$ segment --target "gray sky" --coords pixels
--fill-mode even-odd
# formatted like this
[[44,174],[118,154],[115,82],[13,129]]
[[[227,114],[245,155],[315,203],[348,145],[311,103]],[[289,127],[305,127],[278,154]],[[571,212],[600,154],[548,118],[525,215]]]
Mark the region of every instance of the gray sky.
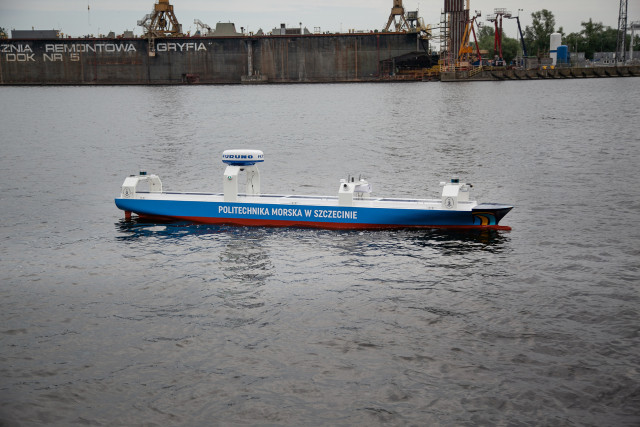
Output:
[[[193,23],[196,18],[213,27],[218,22],[234,22],[238,30],[242,27],[255,33],[260,28],[267,32],[283,23],[290,27],[298,27],[300,22],[312,32],[316,26],[323,31],[374,30],[385,26],[393,1],[391,0],[170,0],[184,31],[195,32],[196,27]],[[151,11],[156,0],[0,0],[0,26],[8,30],[17,29],[57,29],[72,36],[113,32],[119,34],[126,30],[133,30],[137,36],[142,33],[136,22]],[[531,24],[531,13],[543,9],[552,11],[556,19],[556,31],[561,25],[566,33],[581,31],[581,22],[591,19],[617,29],[619,0],[471,0],[470,9],[482,11],[483,19],[497,7],[506,8],[516,14],[519,8],[523,27]],[[404,0],[405,10],[419,10],[426,23],[437,27],[444,1]],[[640,21],[640,0],[628,0],[628,21]],[[505,35],[516,38],[516,24],[513,20],[504,22]]]

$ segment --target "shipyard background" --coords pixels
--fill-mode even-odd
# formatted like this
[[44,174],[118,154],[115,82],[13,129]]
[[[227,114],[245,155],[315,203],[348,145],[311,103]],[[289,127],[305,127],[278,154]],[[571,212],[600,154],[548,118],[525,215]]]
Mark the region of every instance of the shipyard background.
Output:
[[[639,114],[640,87],[634,79],[471,83],[460,85],[416,83],[246,86],[4,87],[0,99],[3,154],[0,160],[0,217],[0,424],[7,426],[56,425],[462,425],[634,426],[640,424],[640,358],[638,273],[640,194],[634,179],[640,159]],[[354,232],[127,223],[113,202],[125,177],[142,169],[160,175],[167,190],[221,191],[223,166],[219,156],[225,148],[262,148],[267,160],[260,165],[265,193],[336,194],[340,178],[364,174],[379,196],[437,197],[440,182],[454,175],[472,183],[478,200],[512,203],[516,206],[503,222],[512,232],[462,232],[430,231]],[[415,108],[414,100],[442,100]],[[492,108],[481,108],[469,99],[480,99]]]
[[[620,0],[615,52],[588,52],[590,61],[585,60],[585,52],[579,52],[577,39],[587,33],[572,33],[565,37],[555,31],[554,17],[545,18],[541,28],[522,28],[519,9],[496,8],[484,16],[480,10],[473,11],[469,0],[444,0],[439,24],[429,25],[417,10],[405,9],[402,0],[393,0],[390,14],[385,27],[364,31],[350,29],[346,32],[323,32],[319,26],[310,31],[302,25],[291,27],[281,24],[270,31],[237,29],[233,23],[218,23],[213,27],[195,18],[196,31],[192,34],[182,28],[170,0],[158,0],[151,12],[136,22],[144,34],[136,38],[133,31],[75,38],[55,30],[12,30],[12,37],[0,43],[0,85],[67,84],[237,84],[399,81],[411,80],[426,81],[515,80],[618,77],[640,76],[640,58],[634,59],[635,30],[640,28],[640,22],[628,19],[628,0]],[[514,19],[517,23],[518,51],[510,54],[501,46],[510,40],[504,36],[504,25]],[[493,30],[494,46],[492,50],[481,47],[477,35],[481,27]],[[535,33],[536,47],[531,44]]]

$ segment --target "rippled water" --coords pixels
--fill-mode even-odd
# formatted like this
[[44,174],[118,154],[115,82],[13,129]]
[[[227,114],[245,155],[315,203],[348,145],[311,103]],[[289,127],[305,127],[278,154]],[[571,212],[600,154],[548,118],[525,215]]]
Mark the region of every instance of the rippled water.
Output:
[[[407,425],[640,425],[639,323],[640,190],[635,180],[640,162],[640,86],[637,79],[623,79],[447,84],[432,83],[274,86],[0,88],[2,155],[0,162],[0,425]],[[512,203],[516,208],[502,221],[512,232],[383,231],[349,232],[296,229],[238,228],[182,224],[127,223],[113,202],[126,175],[143,169],[160,175],[167,190],[221,191],[221,153],[228,148],[254,148],[264,150],[263,192],[332,195],[345,175],[366,175],[377,195],[431,197],[439,194],[438,182],[455,175],[473,183],[478,201]]]

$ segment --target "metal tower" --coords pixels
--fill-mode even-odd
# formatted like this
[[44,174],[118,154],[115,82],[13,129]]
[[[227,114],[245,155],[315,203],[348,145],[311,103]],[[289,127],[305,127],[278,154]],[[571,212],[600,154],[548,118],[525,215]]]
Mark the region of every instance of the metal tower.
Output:
[[465,33],[467,29],[467,24],[470,20],[469,13],[469,0],[466,0],[466,8],[465,5],[465,0],[444,0],[444,7],[440,22],[441,42],[440,48],[445,60],[447,66],[454,66],[459,54],[459,50],[464,41]]
[[627,22],[627,7],[628,3],[627,0],[620,0],[620,4],[618,26],[618,32],[616,52],[616,61],[624,63],[626,59],[626,44]]

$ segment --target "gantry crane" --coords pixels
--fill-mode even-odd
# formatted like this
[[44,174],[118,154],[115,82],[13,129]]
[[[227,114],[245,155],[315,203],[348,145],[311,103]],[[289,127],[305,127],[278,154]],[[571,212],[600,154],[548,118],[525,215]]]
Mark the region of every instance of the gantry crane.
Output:
[[423,19],[417,15],[419,15],[418,11],[411,11],[405,12],[402,2],[402,0],[393,0],[393,6],[387,23],[384,30],[386,33],[391,27],[392,23],[394,24],[396,32],[404,31],[409,32],[415,32],[420,34],[421,39],[431,39],[431,29],[429,25],[425,25]]
[[393,5],[390,16],[384,31],[389,31],[392,23],[395,23],[395,31],[401,31],[404,29],[408,29],[409,25],[406,19],[405,15],[405,11],[401,0],[393,0]]
[[145,30],[145,36],[150,38],[171,37],[176,37],[183,36],[182,31],[182,27],[175,15],[173,10],[173,6],[169,4],[169,0],[158,0],[158,3],[155,4],[152,13],[146,15],[143,19],[138,21],[138,25],[143,27]]

